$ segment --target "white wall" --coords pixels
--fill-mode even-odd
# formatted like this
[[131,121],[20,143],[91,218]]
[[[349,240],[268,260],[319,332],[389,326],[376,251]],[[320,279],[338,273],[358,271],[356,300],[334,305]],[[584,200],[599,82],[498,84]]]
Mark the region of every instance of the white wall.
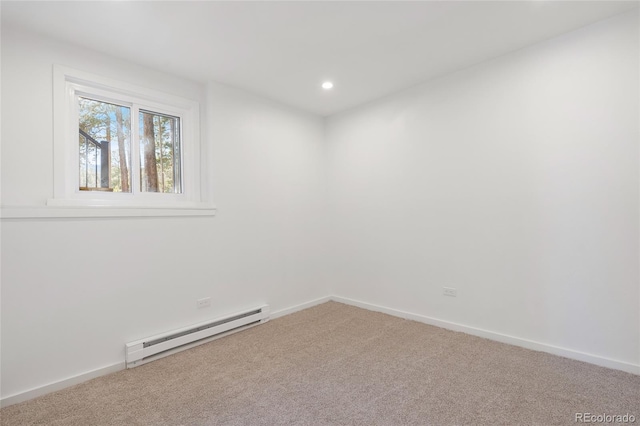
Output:
[[[635,11],[433,81],[328,119],[327,126],[331,225],[335,231],[330,246],[333,293],[351,299],[615,360],[640,367],[639,332],[639,189],[638,158],[639,114],[638,19]],[[458,298],[442,296],[442,286],[458,288]]]
[[[278,310],[331,294],[638,365],[640,357],[639,308],[638,39],[637,18],[631,13],[456,73],[324,121],[218,84],[198,84],[5,27],[2,31],[2,205],[40,206],[52,195],[52,109],[51,64],[61,64],[200,101],[215,201],[219,209],[216,217],[112,219],[2,219],[2,398],[102,367],[122,363],[127,341],[265,302]],[[195,310],[195,299],[213,297],[211,309]],[[441,296],[444,285],[458,288],[458,298]]]
[[[2,205],[7,206],[42,206],[52,195],[52,64],[57,63],[196,100],[201,103],[206,149],[212,152],[211,176],[218,213],[216,217],[193,217],[114,219],[2,219],[2,398],[124,361],[124,344],[129,341],[267,302],[275,311],[327,295],[323,279],[323,213],[321,207],[324,191],[323,120],[216,84],[206,86],[127,63],[89,51],[57,43],[6,27],[2,28]],[[211,295],[213,307],[197,310],[196,299]]]

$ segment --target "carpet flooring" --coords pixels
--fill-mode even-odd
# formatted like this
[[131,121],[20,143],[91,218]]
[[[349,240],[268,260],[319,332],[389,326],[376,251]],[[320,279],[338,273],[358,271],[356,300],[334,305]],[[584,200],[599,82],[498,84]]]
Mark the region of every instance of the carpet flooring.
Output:
[[118,372],[0,410],[0,423],[4,425],[374,425],[532,425],[575,424],[575,413],[635,415],[636,424],[640,423],[640,376],[487,340],[333,302],[329,302],[132,369]]

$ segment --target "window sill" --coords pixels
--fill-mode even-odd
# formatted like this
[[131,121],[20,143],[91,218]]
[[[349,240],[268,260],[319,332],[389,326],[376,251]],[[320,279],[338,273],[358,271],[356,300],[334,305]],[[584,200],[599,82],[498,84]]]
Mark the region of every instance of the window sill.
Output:
[[194,216],[215,216],[216,209],[212,204],[206,203],[190,203],[189,205],[183,206],[104,206],[91,206],[49,205],[40,207],[30,206],[2,206],[1,211],[0,218],[7,219],[72,218],[116,218],[139,217],[171,217]]

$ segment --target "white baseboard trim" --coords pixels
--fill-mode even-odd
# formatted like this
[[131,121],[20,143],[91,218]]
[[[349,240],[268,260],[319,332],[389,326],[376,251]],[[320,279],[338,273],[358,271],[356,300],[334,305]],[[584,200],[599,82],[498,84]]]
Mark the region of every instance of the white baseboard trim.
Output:
[[640,365],[612,359],[578,351],[530,340],[491,331],[456,323],[385,307],[335,295],[330,298],[331,300],[365,309],[419,322],[488,339],[529,349],[548,353],[613,369],[619,370],[638,375],[640,375]]
[[[330,301],[334,301],[415,321],[496,341],[530,349],[544,352],[601,366],[640,375],[640,365],[620,361],[551,345],[464,325],[381,306],[334,295],[319,298],[271,313],[270,318],[274,319],[287,315]],[[125,361],[106,366],[22,392],[7,396],[0,399],[0,407],[4,407],[25,401],[87,381],[98,377],[125,369]]]
[[287,308],[277,311],[271,313],[270,318],[273,319],[291,314],[314,306],[328,302],[332,300],[331,296],[326,296],[300,304]]
[[46,394],[79,384],[98,377],[126,369],[124,360],[123,362],[110,365],[76,375],[66,379],[48,384],[22,392],[5,397],[0,400],[0,407],[4,407],[26,401]]
[[[118,363],[79,374],[66,379],[51,383],[22,392],[7,396],[0,399],[0,407],[4,407],[22,402],[87,381],[100,376],[126,369],[125,361]],[[331,300],[330,295],[277,311],[270,313],[270,319],[274,319],[280,317],[302,310],[327,302]],[[207,340],[212,340],[219,336],[215,336]],[[207,342],[196,342],[199,344]]]

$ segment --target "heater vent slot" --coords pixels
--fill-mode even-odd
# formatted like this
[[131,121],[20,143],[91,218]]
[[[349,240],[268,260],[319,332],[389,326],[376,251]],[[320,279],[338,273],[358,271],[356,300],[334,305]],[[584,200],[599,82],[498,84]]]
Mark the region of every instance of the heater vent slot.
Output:
[[262,310],[258,309],[253,311],[252,311],[234,316],[234,317],[216,321],[181,332],[177,333],[164,337],[154,340],[146,342],[143,345],[145,348],[180,337],[184,336],[201,331],[237,320],[253,315],[259,314]]
[[126,356],[126,363],[128,368],[134,367],[159,358],[209,341],[215,338],[223,336],[269,321],[269,307],[265,306],[221,318],[160,334],[126,344],[125,348]]

